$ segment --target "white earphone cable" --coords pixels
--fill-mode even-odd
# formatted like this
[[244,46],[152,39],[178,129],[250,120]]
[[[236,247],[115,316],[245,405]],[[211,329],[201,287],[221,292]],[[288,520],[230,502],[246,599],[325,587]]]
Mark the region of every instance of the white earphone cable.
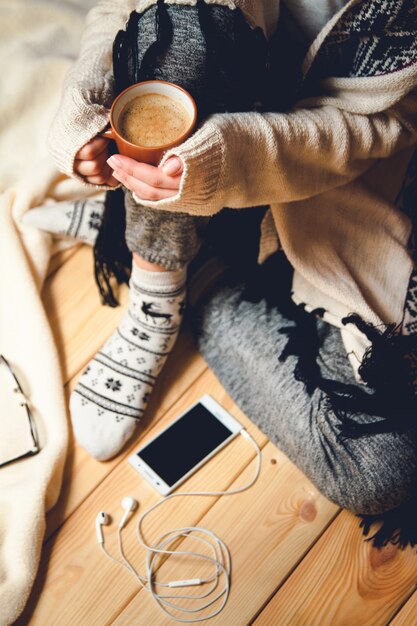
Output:
[[[171,530],[160,535],[153,545],[148,544],[145,540],[142,528],[144,520],[156,509],[171,499],[186,496],[214,496],[235,495],[243,492],[253,486],[259,476],[261,468],[261,451],[257,443],[247,431],[243,429],[239,433],[254,445],[257,455],[257,464],[253,479],[247,485],[228,491],[196,492],[181,492],[169,495],[155,504],[141,515],[137,525],[137,534],[138,540],[147,551],[146,564],[146,577],[141,576],[135,569],[128,559],[123,549],[121,533],[122,527],[118,528],[118,541],[122,562],[116,559],[110,555],[102,544],[102,550],[111,560],[129,570],[135,577],[143,588],[151,594],[154,600],[162,611],[173,620],[186,623],[193,623],[209,619],[219,614],[226,604],[230,590],[230,574],[231,562],[229,550],[224,542],[214,532],[202,527],[188,527]],[[214,567],[214,571],[208,578],[159,582],[155,581],[156,563],[159,555],[178,555],[185,556],[211,563]],[[189,538],[192,534],[193,539],[205,544],[210,548],[212,556],[192,551],[168,550],[168,546],[182,538]],[[173,588],[206,585],[212,582],[209,590],[200,595],[162,595],[156,591],[156,587]],[[224,576],[224,584],[214,597],[204,604],[193,608],[187,608],[176,604],[170,600],[202,600],[214,593],[219,585],[221,576]],[[169,609],[185,613],[196,613],[209,608],[222,598],[221,605],[211,613],[202,617],[194,617],[190,619],[177,617]]]

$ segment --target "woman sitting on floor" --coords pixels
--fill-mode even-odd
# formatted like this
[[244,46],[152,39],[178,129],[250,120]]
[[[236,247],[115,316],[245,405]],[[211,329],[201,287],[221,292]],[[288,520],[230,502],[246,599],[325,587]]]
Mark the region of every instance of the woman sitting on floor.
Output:
[[[122,182],[123,190],[108,191],[105,208],[92,205],[102,221],[95,247],[97,278],[104,301],[115,304],[108,281],[111,274],[124,281],[133,254],[129,308],[118,329],[86,369],[71,399],[71,415],[77,441],[99,460],[114,456],[132,435],[161,368],[174,343],[180,323],[188,268],[198,344],[204,357],[238,405],[276,443],[329,499],[365,517],[365,533],[373,521],[384,521],[374,538],[377,546],[391,539],[404,545],[417,543],[417,246],[417,102],[417,13],[415,0],[323,0],[182,2],[103,0],[90,13],[79,60],[68,75],[60,107],[48,141],[60,170],[108,190]],[[168,152],[158,168],[109,154],[107,140],[96,137],[106,126],[113,97],[130,84],[152,78],[173,81],[191,92],[197,102],[202,123],[196,133],[181,146]],[[142,305],[145,298],[153,298],[172,321],[168,329],[156,328],[150,338]],[[195,297],[216,255],[227,270]],[[71,232],[75,214],[61,214],[59,229]],[[79,217],[77,230],[88,229],[89,210]],[[35,218],[48,230],[47,211]],[[136,386],[132,372],[145,380]]]

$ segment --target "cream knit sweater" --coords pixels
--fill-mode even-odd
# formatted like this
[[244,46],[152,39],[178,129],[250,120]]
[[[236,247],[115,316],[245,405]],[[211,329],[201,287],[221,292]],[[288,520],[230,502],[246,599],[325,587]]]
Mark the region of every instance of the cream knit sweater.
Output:
[[[173,199],[145,203],[151,207],[200,215],[213,215],[224,207],[239,208],[260,205],[271,205],[262,225],[260,262],[281,245],[295,269],[293,289],[295,302],[305,302],[308,308],[325,307],[327,321],[340,326],[342,316],[355,312],[371,323],[401,322],[412,264],[407,248],[411,221],[393,206],[411,153],[417,141],[417,64],[394,73],[370,78],[330,78],[323,81],[321,97],[300,102],[288,113],[253,113],[219,114],[211,116],[187,142],[167,153],[164,160],[174,153],[182,158],[185,166],[179,193]],[[68,75],[60,107],[49,137],[50,149],[60,169],[72,176],[74,157],[78,149],[104,128],[108,121],[108,110],[114,97],[111,67],[111,49],[116,32],[124,26],[132,9],[141,11],[155,2],[148,0],[103,0],[89,14],[79,59]],[[217,0],[217,4],[240,7],[251,25],[260,25],[268,35],[275,30],[280,2],[268,0]],[[311,46],[304,64],[306,72],[330,30],[343,13],[362,0],[352,0],[327,23]],[[358,331],[349,327],[342,332],[353,366],[361,359],[366,343]],[[194,4],[193,0],[170,0],[177,4]]]

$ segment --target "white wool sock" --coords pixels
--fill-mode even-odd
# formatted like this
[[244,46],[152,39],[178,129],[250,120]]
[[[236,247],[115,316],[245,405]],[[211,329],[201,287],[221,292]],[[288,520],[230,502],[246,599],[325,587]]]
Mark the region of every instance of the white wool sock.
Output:
[[130,282],[130,300],[127,312],[119,326],[103,347],[88,364],[70,398],[71,418],[76,439],[97,460],[106,460],[116,455],[133,433],[145,410],[149,396],[160,372],[176,340],[185,306],[185,294],[186,268],[174,271],[154,272],[143,270],[133,264]]
[[59,236],[68,237],[81,241],[90,245],[94,245],[102,220],[104,209],[104,198],[101,200],[95,199],[91,199],[50,203],[34,208],[26,212],[22,219],[22,222],[33,226]]

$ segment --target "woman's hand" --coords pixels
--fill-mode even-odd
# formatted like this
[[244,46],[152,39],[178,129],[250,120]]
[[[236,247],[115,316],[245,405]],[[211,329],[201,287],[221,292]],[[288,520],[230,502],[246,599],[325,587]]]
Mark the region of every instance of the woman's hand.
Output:
[[118,186],[118,181],[112,175],[112,168],[106,163],[109,156],[108,148],[109,140],[98,135],[81,148],[76,155],[74,166],[74,171],[87,182],[92,184],[99,185]]
[[127,188],[136,194],[137,197],[144,201],[157,201],[174,197],[179,192],[181,177],[183,170],[183,164],[180,158],[173,156],[168,159],[162,167],[157,167],[136,161],[128,157],[117,154],[110,157],[107,162],[114,170],[113,177],[119,181]]

